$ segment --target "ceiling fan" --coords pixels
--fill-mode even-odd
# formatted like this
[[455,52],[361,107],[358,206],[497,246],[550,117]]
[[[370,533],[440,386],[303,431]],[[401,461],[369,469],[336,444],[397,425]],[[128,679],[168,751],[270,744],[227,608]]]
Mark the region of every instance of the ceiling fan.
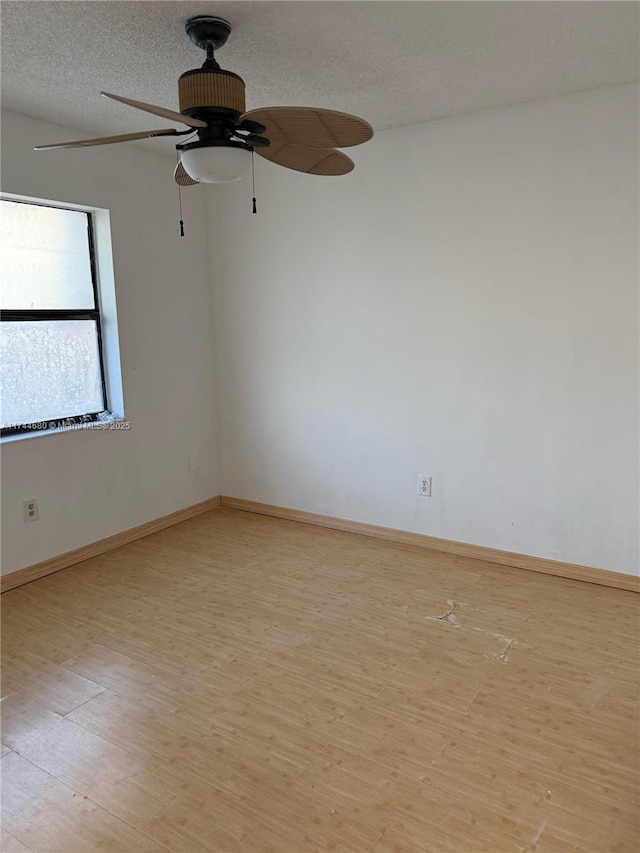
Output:
[[71,148],[108,144],[153,137],[197,135],[197,140],[175,145],[180,156],[173,177],[181,187],[201,183],[223,183],[241,179],[249,170],[253,152],[280,166],[314,175],[341,175],[349,173],[354,167],[353,161],[338,149],[364,143],[373,137],[373,128],[365,120],[346,113],[311,107],[268,107],[246,111],[244,81],[235,73],[221,69],[213,53],[225,44],[231,32],[231,25],[220,17],[201,15],[187,20],[185,29],[192,42],[206,51],[206,59],[201,68],[185,71],[178,80],[180,112],[101,91],[103,96],[187,126],[187,130],[180,131],[170,128],[38,146],[35,150]]

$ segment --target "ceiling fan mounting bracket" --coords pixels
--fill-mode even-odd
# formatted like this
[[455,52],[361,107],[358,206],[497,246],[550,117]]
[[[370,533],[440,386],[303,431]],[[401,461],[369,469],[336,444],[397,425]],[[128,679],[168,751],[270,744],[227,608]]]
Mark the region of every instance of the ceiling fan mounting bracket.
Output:
[[206,15],[201,15],[188,19],[185,24],[185,31],[193,43],[202,49],[218,50],[225,44],[231,32],[231,25],[225,20],[218,17]]

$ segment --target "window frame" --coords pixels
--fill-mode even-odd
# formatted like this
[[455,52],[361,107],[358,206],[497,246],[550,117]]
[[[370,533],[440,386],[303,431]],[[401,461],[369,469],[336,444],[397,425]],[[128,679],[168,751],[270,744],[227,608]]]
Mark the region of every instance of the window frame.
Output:
[[57,430],[79,424],[96,422],[104,411],[109,411],[109,403],[105,367],[100,296],[96,247],[94,211],[69,205],[48,203],[41,201],[23,199],[2,194],[0,199],[18,203],[70,211],[84,214],[87,218],[87,236],[94,309],[0,309],[0,322],[39,321],[90,320],[95,321],[103,407],[100,411],[67,416],[16,426],[0,428],[0,437],[5,437],[36,434],[46,430]]

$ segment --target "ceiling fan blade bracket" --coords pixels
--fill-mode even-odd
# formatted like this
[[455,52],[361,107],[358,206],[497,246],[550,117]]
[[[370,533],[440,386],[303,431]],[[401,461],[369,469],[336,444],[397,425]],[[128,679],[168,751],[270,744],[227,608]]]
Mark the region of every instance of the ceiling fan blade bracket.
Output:
[[241,141],[252,148],[265,148],[271,145],[270,140],[265,137],[260,136],[255,134],[250,134],[247,136],[241,137],[240,141]]
[[183,131],[179,131],[175,129],[166,130],[166,131],[161,130],[150,134],[150,137],[169,136],[180,136],[189,135],[194,133],[194,129],[190,128]]
[[245,119],[240,122],[237,128],[238,131],[251,133],[252,134],[262,134],[266,132],[266,127],[258,122],[249,119]]

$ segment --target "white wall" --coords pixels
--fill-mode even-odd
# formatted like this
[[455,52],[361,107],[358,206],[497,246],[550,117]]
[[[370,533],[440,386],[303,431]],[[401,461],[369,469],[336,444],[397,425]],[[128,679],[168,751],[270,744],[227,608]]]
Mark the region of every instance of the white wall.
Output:
[[[209,191],[211,253],[215,271],[223,493],[513,551],[629,573],[638,573],[638,234],[637,89],[616,87],[384,132],[352,154],[358,166],[352,175],[334,179],[306,177],[257,159],[258,217],[250,214],[250,188],[243,183]],[[433,498],[416,496],[418,474],[433,475]]]
[[[170,143],[160,142],[163,154],[128,145],[55,152],[33,152],[33,145],[76,137],[82,134],[10,113],[2,113],[2,189],[6,192],[110,209],[126,416],[132,426],[129,432],[87,431],[56,434],[2,444],[2,480],[3,574],[94,541],[218,494],[211,290],[206,251],[204,189],[192,187],[183,193],[187,237],[178,237],[177,191],[171,175],[175,164]],[[25,525],[22,520],[22,499],[37,498],[41,520]],[[200,451],[200,468],[193,473],[189,468],[189,452]]]
[[[171,156],[130,146],[34,154],[33,145],[79,134],[13,114],[3,113],[2,190],[111,209],[126,414],[131,432],[72,432],[4,444],[2,455],[3,574],[222,493],[623,572],[638,573],[638,324],[637,93],[634,87],[618,87],[380,133],[367,145],[352,151],[358,169],[348,177],[321,180],[286,171],[257,158],[259,216],[251,216],[249,184],[207,188],[209,225],[205,223],[204,189],[183,192],[188,237],[176,238],[177,206]],[[20,501],[36,497],[41,521],[24,526]],[[434,475],[432,499],[415,495],[418,474]],[[215,409],[219,412],[223,471],[218,477]],[[217,346],[218,404],[214,400],[213,339]],[[200,451],[200,470],[190,473],[188,454]],[[209,260],[216,292],[214,335]]]

